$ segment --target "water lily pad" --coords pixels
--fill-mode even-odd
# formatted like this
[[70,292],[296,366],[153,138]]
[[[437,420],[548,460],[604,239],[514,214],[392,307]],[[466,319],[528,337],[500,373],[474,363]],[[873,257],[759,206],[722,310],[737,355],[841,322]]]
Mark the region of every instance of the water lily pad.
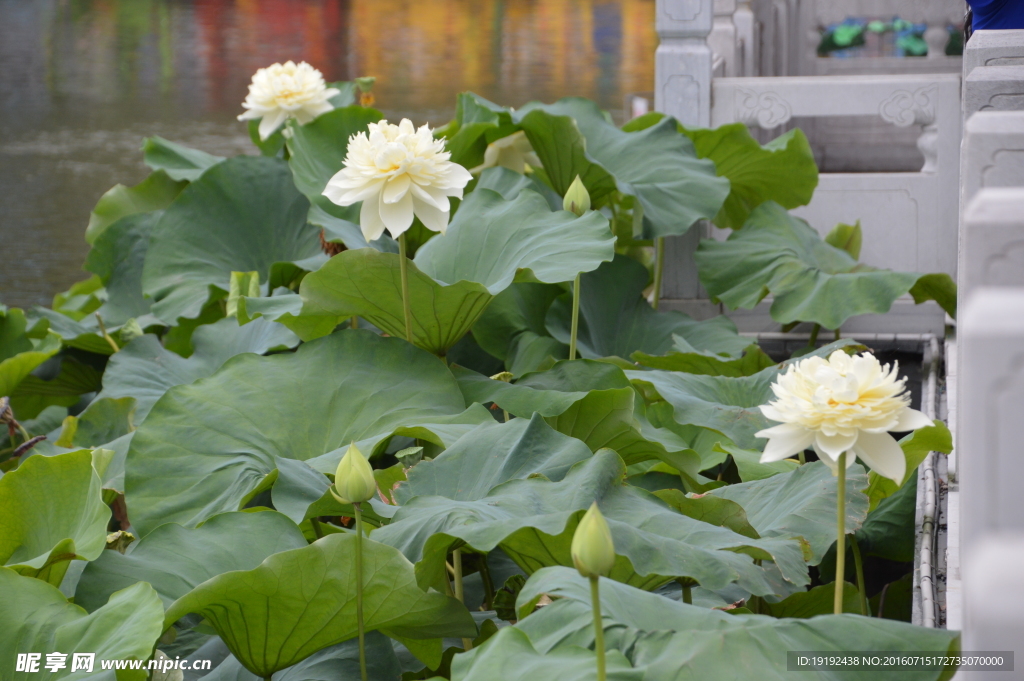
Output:
[[142,149],[144,156],[144,162],[155,171],[164,171],[172,181],[195,181],[208,169],[224,161],[224,157],[215,156],[202,151],[169,141],[158,136],[154,136],[143,141]]

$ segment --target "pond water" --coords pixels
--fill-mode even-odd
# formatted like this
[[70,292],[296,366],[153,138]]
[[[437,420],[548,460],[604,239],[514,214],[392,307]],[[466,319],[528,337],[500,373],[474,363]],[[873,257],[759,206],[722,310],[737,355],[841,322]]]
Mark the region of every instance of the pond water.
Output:
[[101,194],[116,183],[135,184],[147,175],[138,150],[143,137],[155,134],[218,154],[256,153],[236,117],[253,71],[276,61],[305,60],[322,70],[327,80],[345,80],[364,75],[377,76],[376,103],[392,120],[406,115],[416,122],[444,123],[453,116],[456,93],[469,89],[504,105],[518,106],[533,99],[549,101],[568,95],[587,96],[619,117],[628,94],[652,90],[655,46],[653,0],[117,0],[0,0],[0,302],[12,306],[49,305],[53,295],[86,276],[80,269],[88,248],[83,238],[89,212]]

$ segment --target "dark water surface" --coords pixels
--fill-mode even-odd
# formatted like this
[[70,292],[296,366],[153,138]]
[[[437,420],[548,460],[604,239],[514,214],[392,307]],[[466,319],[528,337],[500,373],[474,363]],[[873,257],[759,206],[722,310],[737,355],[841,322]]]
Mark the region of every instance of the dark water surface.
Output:
[[653,89],[654,0],[136,0],[0,0],[0,302],[14,307],[49,303],[53,295],[86,276],[80,269],[88,248],[83,238],[90,210],[100,195],[116,183],[135,184],[147,175],[138,150],[143,137],[155,134],[220,155],[256,152],[236,118],[253,71],[276,61],[305,60],[322,70],[327,80],[344,80],[363,75],[377,76],[376,103],[392,119],[407,115],[415,122],[445,123],[454,113],[455,94],[469,89],[502,104],[518,106],[534,98],[549,101],[568,95],[588,96],[617,115],[628,93]]

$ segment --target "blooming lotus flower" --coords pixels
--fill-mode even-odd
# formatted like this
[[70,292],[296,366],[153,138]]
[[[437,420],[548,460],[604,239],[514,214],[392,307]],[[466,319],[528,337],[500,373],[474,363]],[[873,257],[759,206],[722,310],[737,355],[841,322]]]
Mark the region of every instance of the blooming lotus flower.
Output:
[[847,468],[858,458],[880,475],[901,484],[906,473],[906,461],[902,450],[889,431],[909,431],[933,425],[931,420],[922,413],[909,407],[910,397],[905,390],[905,379],[898,379],[898,364],[881,366],[874,356],[866,353],[851,357],[838,349],[826,359],[813,357],[799,361],[778,377],[772,388],[777,399],[760,407],[764,416],[781,424],[755,433],[757,437],[769,438],[760,462],[779,461],[812,446],[822,461],[836,472],[839,458],[845,451],[856,455],[846,457]]
[[259,69],[253,76],[248,95],[242,105],[247,111],[238,116],[238,120],[260,119],[259,132],[261,140],[265,140],[289,118],[294,118],[304,125],[334,108],[328,100],[341,92],[336,88],[327,88],[321,72],[305,62],[296,63],[289,61],[284,64],[276,63],[268,67]]
[[410,228],[415,214],[428,229],[445,234],[450,214],[449,197],[462,198],[464,186],[473,178],[466,169],[450,160],[450,153],[444,151],[444,140],[435,140],[426,124],[417,130],[407,118],[398,125],[390,124],[385,120],[369,124],[368,131],[355,134],[350,138],[344,167],[329,180],[322,194],[337,205],[346,206],[362,201],[359,224],[366,241],[378,239],[386,228],[395,239]]
[[519,131],[501,138],[489,144],[486,149],[483,163],[469,171],[473,174],[478,174],[487,168],[499,166],[507,168],[521,174],[525,173],[528,167],[541,167],[541,161],[534,151],[524,131]]
[[582,576],[590,578],[608,575],[614,566],[615,558],[614,546],[609,527],[595,502],[583,516],[574,534],[570,549],[574,565]]

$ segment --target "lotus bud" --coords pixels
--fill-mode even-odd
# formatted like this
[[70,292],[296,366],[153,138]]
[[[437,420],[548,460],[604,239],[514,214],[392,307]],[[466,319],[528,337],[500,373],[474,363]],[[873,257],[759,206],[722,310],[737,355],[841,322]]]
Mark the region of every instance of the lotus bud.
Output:
[[563,202],[563,209],[572,212],[578,216],[581,216],[592,207],[589,193],[578,175],[567,190]]
[[589,578],[608,575],[614,566],[615,558],[614,546],[609,527],[595,502],[585,514],[576,529],[571,545],[571,555],[576,568],[582,576]]
[[135,318],[129,318],[122,326],[119,333],[121,342],[122,344],[126,344],[135,338],[144,335],[144,332],[138,322]]
[[377,487],[372,468],[367,460],[353,442],[339,463],[335,475],[335,485],[329,489],[333,495],[341,504],[351,504],[365,502],[372,498],[377,491]]

